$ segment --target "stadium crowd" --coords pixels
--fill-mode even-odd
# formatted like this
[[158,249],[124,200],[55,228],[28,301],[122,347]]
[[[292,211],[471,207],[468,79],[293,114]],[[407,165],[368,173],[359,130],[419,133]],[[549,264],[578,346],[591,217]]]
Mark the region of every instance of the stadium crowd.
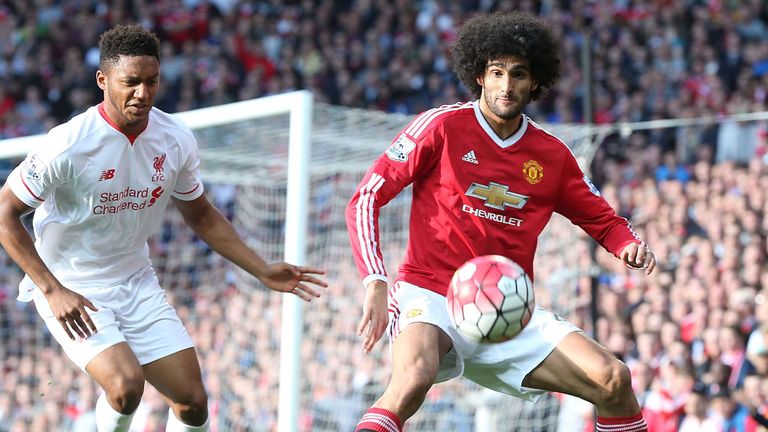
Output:
[[[0,139],[44,132],[99,101],[94,79],[98,56],[95,37],[111,25],[137,21],[155,30],[163,42],[162,89],[156,106],[170,113],[305,88],[320,102],[410,114],[469,97],[448,70],[448,54],[456,26],[474,12],[525,9],[546,16],[563,40],[564,78],[549,96],[531,106],[530,116],[543,123],[583,122],[588,115],[582,108],[585,97],[592,96],[594,123],[714,116],[764,111],[768,92],[768,7],[764,1],[621,1],[489,0],[469,1],[305,0],[301,1],[169,0],[151,1],[13,0],[0,3]],[[757,431],[768,427],[768,212],[768,149],[765,124],[722,122],[609,136],[596,154],[591,170],[604,195],[654,248],[662,268],[650,279],[630,272],[602,251],[597,252],[599,316],[594,327],[587,315],[590,279],[581,279],[571,288],[579,305],[568,315],[629,364],[650,431]],[[239,418],[243,421],[211,430],[272,430],[276,422],[279,296],[235,289],[239,281],[219,259],[181,228],[179,217],[170,216],[161,235],[151,244],[160,274],[199,348],[214,418]],[[0,253],[0,431],[92,430],[96,389],[90,379],[77,372],[42,328],[33,306],[15,302],[18,270]],[[352,430],[360,413],[380,391],[383,356],[363,356],[354,333],[362,293],[349,256],[349,265],[330,277],[331,287],[313,313],[303,347],[308,379],[304,389],[312,408],[303,410],[302,430]],[[426,411],[452,410],[450,430],[472,431],[474,408],[459,400],[446,404],[452,383],[435,389],[444,405],[426,404]],[[161,430],[166,412],[158,395],[149,389],[134,422],[141,432]],[[586,245],[572,261],[545,249],[537,258],[537,278],[545,281],[562,261],[587,272],[591,262]],[[577,404],[562,421],[573,432],[575,424],[592,425],[592,410]],[[581,60],[584,43],[591,49],[591,92],[582,85]]]

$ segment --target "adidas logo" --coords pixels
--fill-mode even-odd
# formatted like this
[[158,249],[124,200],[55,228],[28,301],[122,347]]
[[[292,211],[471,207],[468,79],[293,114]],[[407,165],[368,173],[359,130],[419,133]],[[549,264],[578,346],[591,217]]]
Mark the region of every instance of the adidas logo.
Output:
[[476,158],[474,150],[471,150],[462,157],[463,161],[475,164],[478,164],[478,160]]

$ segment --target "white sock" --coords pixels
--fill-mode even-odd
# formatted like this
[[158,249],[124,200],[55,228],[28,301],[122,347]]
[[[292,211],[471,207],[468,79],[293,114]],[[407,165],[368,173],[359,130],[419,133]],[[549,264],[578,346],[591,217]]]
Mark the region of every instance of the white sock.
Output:
[[128,432],[132,421],[133,413],[127,415],[119,413],[112,408],[106,398],[106,395],[103,391],[97,400],[95,409],[97,428],[98,432]]
[[169,409],[168,419],[166,427],[166,432],[204,432],[208,431],[209,421],[210,415],[202,425],[198,426],[194,426],[188,425],[184,423],[176,417],[172,409]]

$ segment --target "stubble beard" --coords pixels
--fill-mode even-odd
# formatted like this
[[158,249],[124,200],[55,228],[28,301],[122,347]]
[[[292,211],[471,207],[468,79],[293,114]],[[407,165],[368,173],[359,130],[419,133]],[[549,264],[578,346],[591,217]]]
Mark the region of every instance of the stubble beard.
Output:
[[504,120],[511,120],[516,118],[522,114],[522,108],[526,105],[529,100],[528,94],[521,94],[519,98],[516,98],[516,104],[511,106],[508,108],[501,108],[496,102],[495,97],[485,93],[486,104],[487,104],[493,114]]

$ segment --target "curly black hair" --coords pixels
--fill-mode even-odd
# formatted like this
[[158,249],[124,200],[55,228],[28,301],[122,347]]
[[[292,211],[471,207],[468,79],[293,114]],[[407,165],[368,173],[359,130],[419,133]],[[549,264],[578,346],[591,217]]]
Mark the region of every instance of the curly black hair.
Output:
[[159,40],[156,34],[138,25],[117,25],[101,35],[99,41],[100,56],[99,65],[100,69],[105,70],[116,63],[121,55],[128,56],[152,56],[159,60]]
[[465,22],[458,32],[458,38],[452,49],[451,69],[476,98],[481,95],[481,87],[477,82],[477,77],[483,75],[488,61],[506,55],[511,55],[525,58],[529,61],[532,78],[539,84],[531,93],[531,100],[538,100],[561,76],[560,44],[554,34],[541,19],[526,13],[513,12],[476,16]]

